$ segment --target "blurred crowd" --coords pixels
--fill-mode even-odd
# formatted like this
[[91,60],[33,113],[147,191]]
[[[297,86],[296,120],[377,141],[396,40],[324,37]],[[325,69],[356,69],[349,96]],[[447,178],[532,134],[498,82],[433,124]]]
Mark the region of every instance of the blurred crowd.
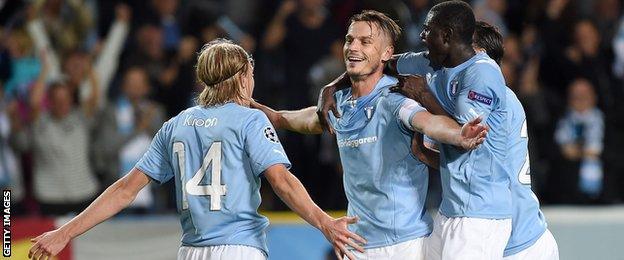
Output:
[[[129,171],[147,149],[153,136],[165,120],[194,104],[194,97],[203,87],[196,82],[194,72],[195,55],[204,43],[220,37],[232,39],[255,56],[256,100],[278,109],[295,109],[315,105],[319,89],[344,71],[342,46],[350,15],[365,9],[382,11],[397,20],[404,30],[396,53],[425,50],[419,36],[427,13],[437,0],[148,0],[108,1],[86,0],[13,0],[0,2],[0,186],[12,189],[14,210],[21,214],[62,215],[82,209],[109,185]],[[543,204],[576,204],[619,203],[624,201],[624,21],[621,0],[470,0],[478,19],[496,26],[504,36],[505,52],[501,67],[508,85],[519,97],[526,111],[530,146],[530,163],[533,188]],[[280,138],[293,164],[293,170],[322,208],[340,210],[346,207],[339,160],[334,138],[330,135],[310,136],[280,132]],[[152,185],[141,192],[128,213],[166,213],[176,210],[171,182],[160,186]],[[266,189],[262,207],[267,210],[282,210],[286,207]],[[437,173],[432,171],[431,192],[439,192],[435,177]]]

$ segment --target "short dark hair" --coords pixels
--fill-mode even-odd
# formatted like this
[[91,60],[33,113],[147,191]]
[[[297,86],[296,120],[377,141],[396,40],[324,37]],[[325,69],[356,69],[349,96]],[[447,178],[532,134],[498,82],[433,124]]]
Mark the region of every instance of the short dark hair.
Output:
[[433,13],[435,18],[432,19],[432,23],[441,27],[451,29],[463,43],[471,45],[476,22],[472,8],[466,3],[462,1],[458,1],[454,0],[440,3],[436,5],[429,11]]
[[351,24],[355,22],[362,21],[366,22],[370,24],[375,23],[381,31],[385,32],[390,38],[392,42],[391,43],[393,47],[397,44],[401,33],[401,29],[395,21],[386,15],[380,12],[372,10],[365,10],[360,13],[353,15],[350,19],[349,23]]
[[476,24],[474,35],[473,42],[476,47],[484,49],[491,58],[500,64],[504,54],[503,42],[503,38],[498,29],[495,27],[487,23],[479,20]]

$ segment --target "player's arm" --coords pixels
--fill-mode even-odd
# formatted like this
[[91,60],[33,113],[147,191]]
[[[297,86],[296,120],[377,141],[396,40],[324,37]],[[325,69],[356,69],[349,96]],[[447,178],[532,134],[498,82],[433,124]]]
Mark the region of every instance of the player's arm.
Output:
[[440,142],[460,147],[468,150],[476,148],[480,144],[484,142],[488,129],[486,126],[480,125],[481,120],[480,116],[474,119],[461,126],[455,121],[449,117],[434,115],[428,112],[425,111],[414,114],[411,120],[411,123],[415,130],[424,134]]
[[80,235],[113,216],[126,207],[134,200],[138,192],[150,182],[150,179],[142,172],[135,168],[129,172],[130,173],[118,180],[109,187],[80,214],[59,228],[55,230],[47,232],[31,240],[34,244],[30,249],[29,254],[29,258],[38,259],[42,256],[46,256],[50,257],[58,254],[67,244],[72,239]]
[[482,120],[478,117],[461,126],[450,117],[434,115],[425,110],[420,104],[410,99],[404,99],[398,109],[398,118],[402,124],[411,130],[422,133],[440,142],[449,144],[468,149],[474,149],[485,140],[485,136],[489,128],[479,125]]
[[296,213],[313,226],[322,232],[335,249],[336,254],[340,259],[343,255],[347,255],[351,259],[356,259],[346,247],[348,245],[364,253],[363,247],[354,241],[366,244],[365,240],[356,234],[351,232],[347,229],[347,225],[355,223],[358,217],[343,217],[336,219],[333,218],[320,209],[312,200],[302,183],[281,164],[275,164],[265,170],[264,175],[271,185],[276,194]]
[[336,118],[340,118],[340,114],[338,111],[334,94],[336,91],[344,89],[350,87],[350,80],[345,72],[328,84],[321,89],[319,95],[317,105],[317,113],[319,122],[323,130],[327,130],[330,134],[334,134],[334,130],[329,120],[329,112],[331,111]]
[[395,87],[391,87],[391,91],[399,93],[420,103],[424,107],[431,113],[435,115],[442,115],[450,117],[450,116],[442,107],[438,102],[436,98],[430,89],[424,77],[416,75],[397,75],[398,83]]
[[394,54],[391,58],[391,59],[386,62],[384,68],[384,74],[386,74],[392,76],[398,76],[399,74],[398,65],[398,61],[403,54]]
[[253,101],[250,107],[261,110],[269,119],[276,129],[284,129],[304,134],[320,134],[323,130],[319,121],[316,111],[317,110],[315,106],[310,107],[299,110],[289,111],[291,110],[285,110],[277,111],[265,105]]

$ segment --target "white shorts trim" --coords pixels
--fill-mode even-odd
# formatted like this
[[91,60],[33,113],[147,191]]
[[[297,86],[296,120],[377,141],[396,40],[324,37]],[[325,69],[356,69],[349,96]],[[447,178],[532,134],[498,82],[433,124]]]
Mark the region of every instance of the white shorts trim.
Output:
[[219,246],[197,247],[181,246],[179,249],[177,259],[180,260],[219,260],[223,259],[240,260],[266,260],[267,256],[260,249],[253,247],[241,245],[217,245]]
[[558,246],[554,237],[551,232],[547,229],[534,244],[527,248],[517,253],[503,258],[505,260],[559,260],[559,255]]
[[[424,260],[424,245],[425,237],[421,237],[416,239],[410,240],[393,245],[389,246],[375,248],[365,249],[365,253],[361,253],[358,251],[351,251],[357,259],[350,259],[352,260],[403,260],[407,259],[414,260]],[[343,259],[349,260],[346,256]]]
[[434,225],[433,232],[425,242],[426,256],[426,260],[437,260],[441,259],[448,260],[460,259],[471,260],[499,260],[503,258],[503,253],[511,233],[511,219],[487,219],[463,217],[456,217],[448,218],[442,214],[438,213],[434,220]]

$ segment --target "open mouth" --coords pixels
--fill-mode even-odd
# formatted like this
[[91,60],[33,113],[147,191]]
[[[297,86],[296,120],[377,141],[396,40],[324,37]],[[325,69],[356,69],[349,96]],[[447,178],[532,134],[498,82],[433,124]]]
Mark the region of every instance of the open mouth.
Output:
[[365,58],[353,56],[349,56],[348,58],[347,56],[347,60],[349,63],[356,64],[365,60],[363,59]]

